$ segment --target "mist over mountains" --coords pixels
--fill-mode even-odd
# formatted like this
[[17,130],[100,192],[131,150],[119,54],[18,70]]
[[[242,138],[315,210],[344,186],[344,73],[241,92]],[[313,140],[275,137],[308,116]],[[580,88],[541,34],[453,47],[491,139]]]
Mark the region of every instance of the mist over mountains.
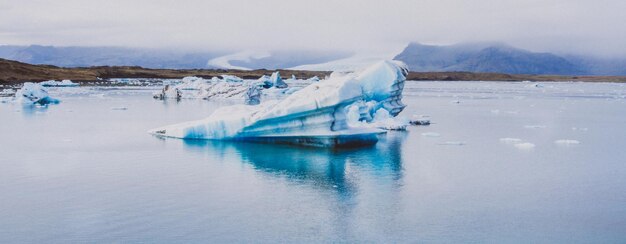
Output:
[[230,53],[225,51],[219,52],[189,52],[155,49],[147,49],[112,47],[61,47],[36,45],[24,46],[16,46],[6,45],[0,47],[0,58],[33,64],[42,64],[66,67],[113,66],[140,66],[146,68],[191,69],[204,69],[208,68],[215,69],[227,68],[246,69],[273,69],[293,67],[301,65],[326,62],[346,57],[352,54],[348,52],[332,51],[312,51],[302,50],[265,52],[261,55],[246,52]]
[[[6,46],[0,46],[0,58],[35,64],[44,64],[65,67],[111,66],[139,66],[147,68],[190,69],[227,69],[284,69],[296,67],[320,67],[326,70],[340,67],[351,66],[358,67],[360,59],[351,58],[354,53],[339,51],[306,51],[300,50],[290,51],[252,52],[189,52],[155,49],[148,49],[113,47],[60,47],[35,45],[25,46]],[[411,43],[393,59],[405,62],[412,71],[424,72],[451,71],[481,72],[514,74],[595,75],[626,75],[626,59],[618,59],[598,58],[574,55],[562,55],[533,52],[500,43],[476,43],[441,46]],[[345,64],[351,61],[355,64]]]
[[604,59],[572,55],[562,56],[550,53],[538,53],[525,50],[498,43],[482,43],[450,45],[446,46],[427,45],[416,43],[410,43],[403,51],[394,58],[406,63],[411,71],[453,71],[484,72],[518,74],[543,74],[566,75],[626,75],[626,59]]

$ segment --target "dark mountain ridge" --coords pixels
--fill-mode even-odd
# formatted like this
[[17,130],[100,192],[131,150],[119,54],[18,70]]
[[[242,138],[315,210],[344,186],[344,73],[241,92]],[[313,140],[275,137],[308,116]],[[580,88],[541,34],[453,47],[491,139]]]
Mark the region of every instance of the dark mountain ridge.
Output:
[[410,43],[403,51],[394,58],[406,63],[412,71],[424,72],[428,71],[435,72],[488,72],[514,74],[557,75],[626,75],[626,66],[619,64],[626,64],[626,60],[608,60],[572,55],[564,56],[548,53],[533,52],[498,43],[486,43],[460,44],[444,46],[427,45],[416,43]]

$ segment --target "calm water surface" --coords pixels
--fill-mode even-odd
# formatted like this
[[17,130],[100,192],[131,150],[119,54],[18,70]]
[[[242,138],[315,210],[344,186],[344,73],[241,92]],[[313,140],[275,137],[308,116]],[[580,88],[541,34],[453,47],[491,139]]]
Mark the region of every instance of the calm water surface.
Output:
[[[52,94],[62,100],[62,104],[41,108],[27,108],[11,104],[0,104],[0,242],[66,243],[71,242],[429,242],[626,243],[626,86],[619,84],[543,83],[539,88],[526,83],[460,82],[410,82],[405,89],[406,115],[429,115],[433,125],[409,128],[408,132],[391,132],[374,147],[350,150],[333,150],[261,144],[160,139],[145,133],[150,129],[169,124],[206,117],[217,107],[237,102],[214,102],[190,100],[164,102],[153,100],[148,90],[89,88],[53,89]],[[500,138],[517,138],[526,146],[503,142]],[[580,144],[560,145],[556,140],[578,140]]]

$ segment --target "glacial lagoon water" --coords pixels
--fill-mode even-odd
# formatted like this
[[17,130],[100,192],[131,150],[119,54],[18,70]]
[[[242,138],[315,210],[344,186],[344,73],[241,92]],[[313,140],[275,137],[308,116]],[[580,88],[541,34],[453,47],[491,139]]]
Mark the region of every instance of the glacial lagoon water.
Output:
[[263,144],[161,139],[147,134],[146,130],[169,124],[206,117],[217,107],[236,102],[195,100],[171,101],[152,100],[150,89],[124,88],[53,88],[50,94],[61,99],[61,104],[34,108],[4,103],[0,105],[0,243],[31,242],[39,243],[180,242],[389,242],[448,243],[452,242],[591,243],[623,243],[626,238],[626,84],[465,82],[410,82],[405,89],[406,116],[427,115],[434,124],[410,128],[405,132],[390,132],[374,147],[345,150],[334,150]]

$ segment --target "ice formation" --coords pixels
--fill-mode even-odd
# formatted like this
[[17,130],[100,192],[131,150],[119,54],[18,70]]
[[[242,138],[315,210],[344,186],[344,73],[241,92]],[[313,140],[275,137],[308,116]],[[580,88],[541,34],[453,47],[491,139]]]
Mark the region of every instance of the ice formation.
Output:
[[522,142],[524,143],[518,143],[514,144],[515,147],[521,150],[529,150],[535,148],[535,144],[527,142]]
[[257,84],[258,84],[264,88],[269,88],[273,87],[274,82],[273,84],[271,77],[266,75],[264,75],[257,80]]
[[16,101],[23,104],[27,105],[31,105],[36,104],[42,105],[59,103],[58,99],[51,98],[48,93],[47,89],[40,84],[27,82],[23,84],[22,88],[18,90],[15,94]]
[[208,82],[202,78],[193,76],[189,76],[191,77],[184,77],[181,82],[183,82],[175,87],[178,89],[181,90],[199,90],[203,88]]
[[163,89],[159,92],[154,94],[153,97],[156,99],[164,100],[165,99],[176,99],[178,100],[182,98],[182,92],[177,88],[170,85],[165,85]]
[[245,105],[256,105],[260,104],[261,98],[261,92],[259,87],[255,85],[250,85],[247,90],[246,95]]
[[0,97],[5,97],[12,96],[10,97],[14,96],[15,92],[13,89],[4,89],[0,91]]
[[222,80],[226,82],[241,82],[245,81],[243,79],[236,76],[230,75],[220,75],[222,76]]
[[274,87],[279,88],[287,88],[288,86],[282,79],[279,72],[277,71],[275,72],[274,72],[270,78],[271,81]]
[[[265,75],[257,80],[245,80],[236,76],[230,75],[221,75],[221,78],[217,77],[212,77],[212,79],[205,79],[193,76],[185,77],[177,84],[166,84],[162,91],[153,94],[154,99],[170,99],[193,98],[210,100],[211,99],[238,99],[245,100],[253,98],[245,103],[255,104],[254,100],[260,100],[261,96],[274,98],[283,97],[300,89],[299,87],[291,88],[282,80],[278,72],[276,72],[270,76]],[[250,86],[255,86],[260,89],[251,90]]]
[[430,119],[428,119],[428,116],[422,115],[414,115],[413,114],[412,119],[409,120],[409,124],[412,125],[430,125],[431,123]]
[[80,85],[77,83],[75,83],[70,80],[54,81],[56,80],[47,80],[49,81],[45,81],[38,83],[41,85],[45,87],[75,87]]
[[307,80],[307,81],[312,82],[319,82],[320,80],[320,78],[316,76],[314,76],[308,79]]
[[568,146],[571,145],[576,145],[580,144],[580,141],[576,140],[568,139],[559,139],[554,141],[555,144]]
[[518,138],[499,138],[500,142],[507,144],[515,144],[522,143],[522,140]]
[[376,128],[354,125],[356,123],[378,122],[377,118],[386,114],[390,117],[395,117],[406,107],[401,101],[403,88],[407,70],[403,64],[393,61],[381,61],[360,72],[343,75],[336,75],[323,81],[312,84],[292,94],[280,101],[273,100],[264,102],[256,106],[236,105],[219,108],[207,118],[200,120],[162,127],[149,131],[155,135],[178,138],[191,139],[246,140],[306,145],[336,147],[375,144],[378,140],[378,136],[386,131]]
[[426,133],[422,133],[421,135],[427,137],[439,137],[440,135],[439,133],[433,132],[424,132]]

